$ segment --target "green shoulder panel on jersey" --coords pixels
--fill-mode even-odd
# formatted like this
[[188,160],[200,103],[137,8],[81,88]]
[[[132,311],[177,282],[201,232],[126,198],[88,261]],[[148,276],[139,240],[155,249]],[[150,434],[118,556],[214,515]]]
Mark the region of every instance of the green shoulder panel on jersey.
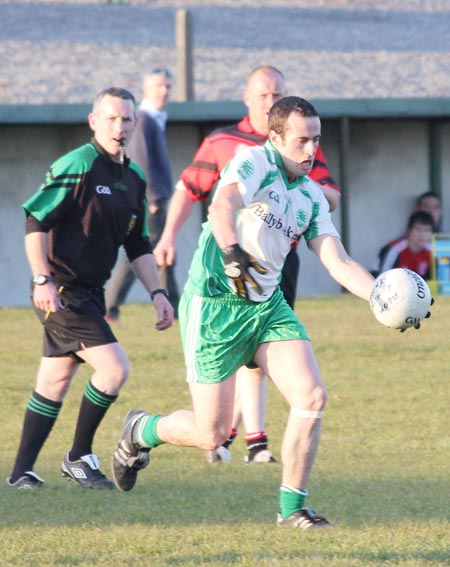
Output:
[[[317,220],[318,215],[320,211],[320,203],[313,201],[312,206],[312,217],[308,228],[304,234],[305,239],[308,241],[319,236],[319,228]],[[307,193],[306,191],[302,193]]]
[[269,170],[266,174],[260,185],[260,189],[262,189],[273,184],[278,176],[278,172],[273,170]]
[[135,162],[131,161],[130,160],[129,165],[130,169],[134,170],[139,176],[143,181],[146,181],[144,172],[143,171]]
[[90,171],[93,163],[99,154],[95,148],[91,143],[88,143],[64,155],[51,165],[50,170],[47,172],[45,181],[41,185],[36,193],[22,205],[25,212],[26,216],[33,215],[37,220],[41,221],[65,199],[68,193],[74,190],[86,173]]

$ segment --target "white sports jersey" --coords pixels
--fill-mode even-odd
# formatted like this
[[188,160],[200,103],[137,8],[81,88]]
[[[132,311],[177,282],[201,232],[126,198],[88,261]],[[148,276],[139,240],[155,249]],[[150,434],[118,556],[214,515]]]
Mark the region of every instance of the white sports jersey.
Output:
[[[280,155],[268,140],[264,146],[247,148],[234,157],[223,171],[216,193],[224,186],[237,183],[245,207],[239,211],[237,218],[237,231],[239,245],[252,256],[267,270],[267,274],[259,274],[251,268],[251,274],[261,287],[261,294],[249,286],[249,296],[251,300],[259,302],[269,299],[280,281],[281,273],[286,257],[292,246],[296,245],[303,235],[307,241],[324,234],[339,236],[331,220],[328,204],[319,185],[307,177],[300,177],[291,183],[287,179]],[[186,289],[198,295],[216,295],[234,290],[234,283],[224,274],[223,255],[218,248],[207,221],[200,236],[199,247],[193,260]]]

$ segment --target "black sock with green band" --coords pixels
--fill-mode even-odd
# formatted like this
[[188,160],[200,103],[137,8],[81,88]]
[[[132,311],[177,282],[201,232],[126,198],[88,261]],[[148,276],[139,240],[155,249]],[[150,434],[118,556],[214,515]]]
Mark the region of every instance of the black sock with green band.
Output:
[[46,398],[35,391],[33,391],[30,397],[25,414],[21,439],[12,475],[10,481],[13,483],[26,472],[32,470],[39,453],[53,427],[62,406],[62,402],[56,402]]
[[69,457],[70,461],[74,461],[79,459],[83,456],[92,453],[92,446],[95,433],[104,416],[112,403],[117,399],[118,395],[109,395],[98,390],[90,381],[87,385],[82,399],[76,427],[72,449],[70,450]]

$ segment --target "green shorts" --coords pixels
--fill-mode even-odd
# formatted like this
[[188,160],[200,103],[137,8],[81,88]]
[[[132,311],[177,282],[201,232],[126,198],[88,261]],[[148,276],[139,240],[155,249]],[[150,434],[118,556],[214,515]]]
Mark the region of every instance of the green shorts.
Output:
[[278,288],[269,300],[261,303],[247,301],[233,294],[226,294],[215,297],[202,297],[184,292],[179,305],[179,321],[187,371],[187,382],[216,383],[223,381],[232,375],[242,366],[252,363],[255,352],[261,343],[296,339],[310,340],[306,330],[285,300],[281,291]]

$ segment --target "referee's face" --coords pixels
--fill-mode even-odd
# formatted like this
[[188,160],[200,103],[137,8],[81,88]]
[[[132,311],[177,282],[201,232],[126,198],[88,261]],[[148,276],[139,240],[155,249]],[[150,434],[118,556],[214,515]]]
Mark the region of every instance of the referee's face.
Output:
[[106,95],[100,102],[96,110],[89,115],[89,124],[94,133],[94,137],[100,145],[113,159],[118,160],[119,158],[121,142],[125,145],[133,131],[135,123],[135,109],[132,101]]

